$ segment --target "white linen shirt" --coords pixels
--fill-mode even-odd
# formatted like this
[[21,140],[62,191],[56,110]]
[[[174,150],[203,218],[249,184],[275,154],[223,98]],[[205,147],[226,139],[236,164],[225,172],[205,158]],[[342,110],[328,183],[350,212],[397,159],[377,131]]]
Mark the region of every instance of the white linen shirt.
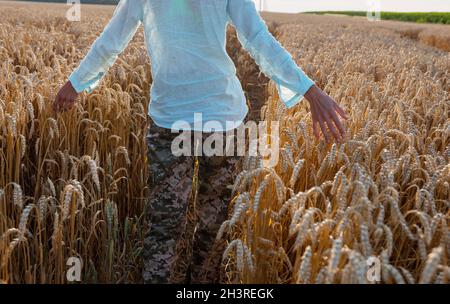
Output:
[[[288,108],[292,107],[302,100],[303,96],[314,83],[298,66],[289,54],[271,34],[256,8],[253,0],[121,0],[116,8],[112,18],[78,67],[68,78],[78,93],[83,91],[90,92],[96,87],[104,75],[127,45],[141,24],[144,28],[146,47],[150,57],[153,80],[150,93],[149,115],[158,126],[166,128],[173,128],[178,125],[177,129],[207,131],[204,127],[206,122],[218,122],[219,126],[213,127],[217,131],[226,131],[235,128],[241,124],[248,112],[244,92],[236,74],[236,69],[226,50],[226,27],[229,22],[236,28],[240,42],[256,61],[263,73],[275,82],[281,99]],[[178,126],[184,121],[184,126]]]

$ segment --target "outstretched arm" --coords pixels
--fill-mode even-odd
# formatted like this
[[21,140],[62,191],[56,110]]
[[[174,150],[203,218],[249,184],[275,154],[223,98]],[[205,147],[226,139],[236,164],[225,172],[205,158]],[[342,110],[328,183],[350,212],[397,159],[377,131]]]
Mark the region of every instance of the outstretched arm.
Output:
[[273,36],[269,31],[264,21],[260,16],[253,1],[251,0],[228,0],[228,13],[229,19],[236,29],[238,34],[238,38],[243,46],[251,55],[264,73],[276,83],[280,98],[289,109],[299,103],[304,97],[309,101],[312,114],[314,133],[319,138],[319,126],[328,143],[333,135],[338,142],[343,140],[345,131],[336,113],[342,117],[346,118],[345,112],[338,106],[334,100],[317,87],[314,83],[301,69],[295,62],[292,57]]
[[69,80],[60,90],[55,100],[54,107],[54,111],[67,111],[73,106],[79,93],[83,91],[91,92],[96,87],[107,71],[114,63],[119,55],[125,48],[136,32],[142,20],[142,9],[140,6],[140,0],[121,0],[115,10],[114,15],[101,34],[96,40],[89,51],[76,70],[69,76]]

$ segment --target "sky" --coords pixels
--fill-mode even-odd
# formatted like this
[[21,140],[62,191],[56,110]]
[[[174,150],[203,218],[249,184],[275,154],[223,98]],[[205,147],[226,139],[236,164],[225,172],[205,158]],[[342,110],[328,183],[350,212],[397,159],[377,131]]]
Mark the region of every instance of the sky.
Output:
[[295,13],[305,11],[336,10],[349,10],[368,11],[370,7],[370,3],[374,3],[378,2],[382,12],[383,11],[419,12],[428,12],[432,11],[439,12],[450,12],[450,0],[341,0],[343,1],[335,0],[255,0],[259,6],[260,1],[264,1],[264,10],[272,11],[289,12]]

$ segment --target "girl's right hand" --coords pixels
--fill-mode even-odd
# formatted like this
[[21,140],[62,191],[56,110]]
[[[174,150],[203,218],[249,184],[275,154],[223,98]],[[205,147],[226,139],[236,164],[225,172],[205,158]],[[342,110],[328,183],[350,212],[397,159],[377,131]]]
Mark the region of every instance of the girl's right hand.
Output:
[[64,112],[70,110],[74,105],[79,94],[76,91],[73,87],[70,81],[67,81],[67,82],[59,91],[55,99],[53,106],[54,111],[57,112]]
[[345,129],[338,116],[344,119],[348,119],[348,117],[344,110],[329,96],[318,87],[315,85],[305,94],[305,98],[309,101],[311,113],[312,114],[313,130],[316,138],[319,138],[319,127],[327,143],[330,143],[333,137],[339,144],[343,142],[345,138]]

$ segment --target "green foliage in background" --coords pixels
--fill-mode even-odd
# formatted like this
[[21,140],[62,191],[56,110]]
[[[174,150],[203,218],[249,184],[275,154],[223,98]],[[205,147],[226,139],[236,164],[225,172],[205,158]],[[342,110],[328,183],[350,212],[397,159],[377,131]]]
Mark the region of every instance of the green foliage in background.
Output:
[[[423,12],[417,13],[387,12],[381,12],[381,20],[393,20],[409,22],[424,23],[429,23],[450,24],[450,12]],[[366,16],[368,12],[360,11],[324,11],[320,12],[307,12],[314,14],[340,14],[352,16]]]

